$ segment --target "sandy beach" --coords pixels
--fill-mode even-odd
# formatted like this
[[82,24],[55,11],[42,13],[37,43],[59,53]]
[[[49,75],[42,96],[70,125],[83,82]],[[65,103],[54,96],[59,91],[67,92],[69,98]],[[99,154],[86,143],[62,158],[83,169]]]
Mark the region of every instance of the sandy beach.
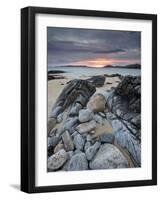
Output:
[[[92,76],[81,75],[76,77],[76,76],[69,74],[65,74],[65,78],[60,79],[56,79],[48,81],[48,115],[51,111],[52,107],[54,104],[57,98],[60,94],[63,89],[68,81],[75,79],[82,79],[84,80],[89,78]],[[103,87],[96,88],[96,91],[104,91],[111,90],[111,88],[116,87],[120,81],[120,78],[116,76],[117,77],[106,77],[105,81],[105,85],[104,83]]]

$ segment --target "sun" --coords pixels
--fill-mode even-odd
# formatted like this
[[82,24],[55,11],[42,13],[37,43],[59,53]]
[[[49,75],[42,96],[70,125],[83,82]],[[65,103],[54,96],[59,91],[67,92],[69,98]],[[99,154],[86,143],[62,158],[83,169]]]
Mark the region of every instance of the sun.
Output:
[[109,65],[113,63],[113,60],[104,58],[94,58],[96,59],[88,60],[84,60],[73,63],[75,65],[84,65],[92,67],[100,68],[106,66],[104,65]]

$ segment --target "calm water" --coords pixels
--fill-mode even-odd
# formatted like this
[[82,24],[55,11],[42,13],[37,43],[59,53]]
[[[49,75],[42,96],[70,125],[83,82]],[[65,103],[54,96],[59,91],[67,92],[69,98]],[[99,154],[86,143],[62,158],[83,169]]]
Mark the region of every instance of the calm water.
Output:
[[93,68],[77,67],[48,67],[48,71],[51,70],[61,70],[67,72],[65,73],[70,73],[76,75],[96,75],[109,74],[113,74],[117,73],[123,75],[131,75],[136,76],[141,75],[141,70],[139,69],[130,69],[114,68]]

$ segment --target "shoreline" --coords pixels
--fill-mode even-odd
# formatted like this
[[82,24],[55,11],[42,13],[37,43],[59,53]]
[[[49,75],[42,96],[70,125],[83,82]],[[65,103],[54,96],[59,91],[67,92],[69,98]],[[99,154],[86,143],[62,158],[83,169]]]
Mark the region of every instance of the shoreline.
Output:
[[[49,115],[56,100],[65,86],[67,82],[68,82],[75,79],[80,79],[84,80],[92,77],[92,75],[82,75],[76,76],[73,74],[67,73],[63,73],[63,77],[61,78],[56,78],[52,80],[48,80],[48,115]],[[110,77],[105,77],[105,82],[103,86],[102,87],[98,87],[96,88],[96,92],[101,92],[105,90],[108,91],[106,90],[110,91],[113,88],[117,87],[117,86],[121,80],[118,76],[111,77],[109,76]],[[56,74],[59,76],[61,76],[61,74]]]

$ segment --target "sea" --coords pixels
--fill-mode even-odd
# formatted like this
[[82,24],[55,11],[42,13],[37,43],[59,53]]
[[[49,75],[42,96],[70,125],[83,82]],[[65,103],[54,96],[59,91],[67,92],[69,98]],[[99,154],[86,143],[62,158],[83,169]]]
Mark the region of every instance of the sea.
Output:
[[110,68],[111,67],[106,68],[102,68],[86,67],[48,67],[48,71],[53,70],[60,70],[65,72],[66,73],[75,75],[79,76],[80,75],[96,75],[111,74],[115,74],[117,73],[124,76],[126,75],[139,76],[141,75],[141,69],[134,69],[124,68],[126,69],[122,68],[112,68],[114,67]]

